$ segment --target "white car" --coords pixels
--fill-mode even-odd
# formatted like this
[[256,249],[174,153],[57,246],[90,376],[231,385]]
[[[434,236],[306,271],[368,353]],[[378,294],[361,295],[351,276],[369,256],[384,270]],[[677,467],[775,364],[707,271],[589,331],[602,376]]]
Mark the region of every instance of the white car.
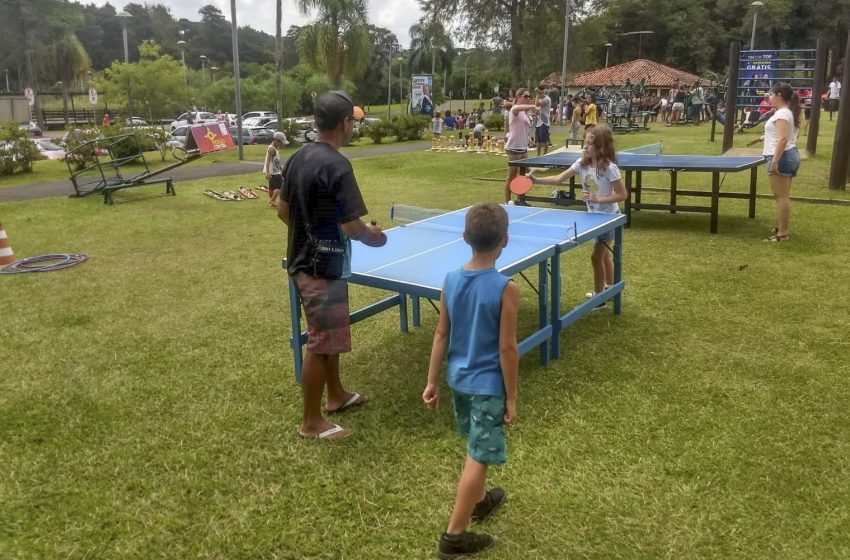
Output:
[[277,114],[273,111],[251,111],[253,112],[248,112],[242,115],[243,123],[244,123],[246,119],[254,118],[258,118],[277,119]]
[[275,117],[250,117],[242,120],[243,127],[253,128],[266,126],[270,122],[277,119]]
[[[218,122],[216,115],[214,113],[200,111],[192,113],[193,119],[193,124],[213,124]],[[185,126],[190,123],[186,122],[190,113],[183,113],[176,120],[171,123],[170,128],[172,131],[181,126]]]

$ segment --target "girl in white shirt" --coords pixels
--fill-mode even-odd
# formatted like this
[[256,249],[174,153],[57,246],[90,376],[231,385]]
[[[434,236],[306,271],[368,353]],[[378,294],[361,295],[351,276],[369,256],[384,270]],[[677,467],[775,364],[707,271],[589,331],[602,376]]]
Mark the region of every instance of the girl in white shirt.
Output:
[[765,126],[763,154],[766,158],[768,179],[777,204],[777,225],[766,240],[770,242],[782,242],[789,240],[790,192],[792,178],[796,176],[800,163],[800,156],[796,146],[799,125],[800,105],[798,97],[789,84],[778,82],[771,88],[770,100],[776,111]]
[[[541,178],[529,175],[534,184],[561,185],[577,174],[581,180],[583,196],[589,212],[620,213],[619,203],[625,200],[628,196],[617,164],[616,151],[611,129],[604,125],[597,125],[586,132],[581,159],[577,161],[567,170],[556,176]],[[615,239],[612,231],[594,239],[591,257],[594,281],[594,291],[586,295],[591,297],[614,283],[614,267],[611,245]],[[599,307],[605,307],[604,302]]]

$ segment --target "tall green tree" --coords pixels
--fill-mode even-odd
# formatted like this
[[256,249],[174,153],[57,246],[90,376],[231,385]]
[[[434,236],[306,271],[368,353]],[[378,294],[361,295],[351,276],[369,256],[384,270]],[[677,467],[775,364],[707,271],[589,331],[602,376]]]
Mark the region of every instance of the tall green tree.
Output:
[[69,33],[51,45],[50,50],[54,74],[62,84],[63,110],[65,125],[69,125],[68,112],[69,91],[73,86],[74,82],[79,78],[86,75],[87,71],[91,68],[91,61],[88,54],[76,35]]
[[300,57],[314,68],[327,74],[335,88],[340,88],[344,77],[353,78],[360,74],[368,63],[371,46],[366,21],[366,0],[299,0],[298,4],[300,12],[306,15],[314,11],[318,14],[316,22],[303,29],[298,41],[298,50]]
[[415,68],[421,71],[421,64],[425,59],[430,61],[431,74],[435,74],[438,68],[438,60],[440,70],[450,71],[455,54],[451,38],[446,32],[442,23],[431,17],[426,16],[421,19],[409,29],[411,41],[411,48],[410,65],[411,69]]

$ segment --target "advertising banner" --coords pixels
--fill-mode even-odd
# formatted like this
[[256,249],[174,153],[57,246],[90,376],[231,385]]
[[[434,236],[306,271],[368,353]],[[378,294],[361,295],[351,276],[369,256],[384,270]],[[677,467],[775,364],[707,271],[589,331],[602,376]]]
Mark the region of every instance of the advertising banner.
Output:
[[776,51],[744,51],[741,56],[739,68],[739,77],[738,102],[739,106],[758,106],[761,101],[770,91],[771,87],[776,79],[776,65],[777,55]]
[[412,114],[419,114],[433,117],[434,105],[432,94],[433,79],[431,75],[413,75],[411,78],[411,105],[410,109]]
[[214,123],[191,126],[191,135],[188,136],[185,148],[190,151],[195,149],[199,150],[201,154],[205,154],[230,149],[235,147],[235,143],[228,128],[225,123]]

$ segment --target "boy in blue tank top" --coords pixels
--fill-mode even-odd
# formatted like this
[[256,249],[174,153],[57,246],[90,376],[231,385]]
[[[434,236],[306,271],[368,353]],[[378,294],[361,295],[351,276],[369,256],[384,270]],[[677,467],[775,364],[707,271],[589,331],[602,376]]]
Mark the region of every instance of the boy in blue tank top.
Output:
[[506,463],[506,450],[503,425],[512,423],[516,417],[518,354],[516,331],[520,289],[513,281],[496,270],[495,263],[508,241],[508,215],[500,205],[488,203],[475,205],[466,213],[464,239],[472,248],[472,258],[466,265],[447,274],[441,294],[439,321],[434,335],[427,384],[422,398],[428,408],[436,409],[439,399],[438,376],[442,360],[448,348],[447,376],[459,433],[467,439],[467,456],[458,486],[455,504],[447,530],[440,539],[438,554],[439,558],[453,558],[479,553],[494,543],[492,536],[465,531],[469,521],[480,522],[490,517],[506,500],[506,492],[498,487],[485,492],[488,465]]

